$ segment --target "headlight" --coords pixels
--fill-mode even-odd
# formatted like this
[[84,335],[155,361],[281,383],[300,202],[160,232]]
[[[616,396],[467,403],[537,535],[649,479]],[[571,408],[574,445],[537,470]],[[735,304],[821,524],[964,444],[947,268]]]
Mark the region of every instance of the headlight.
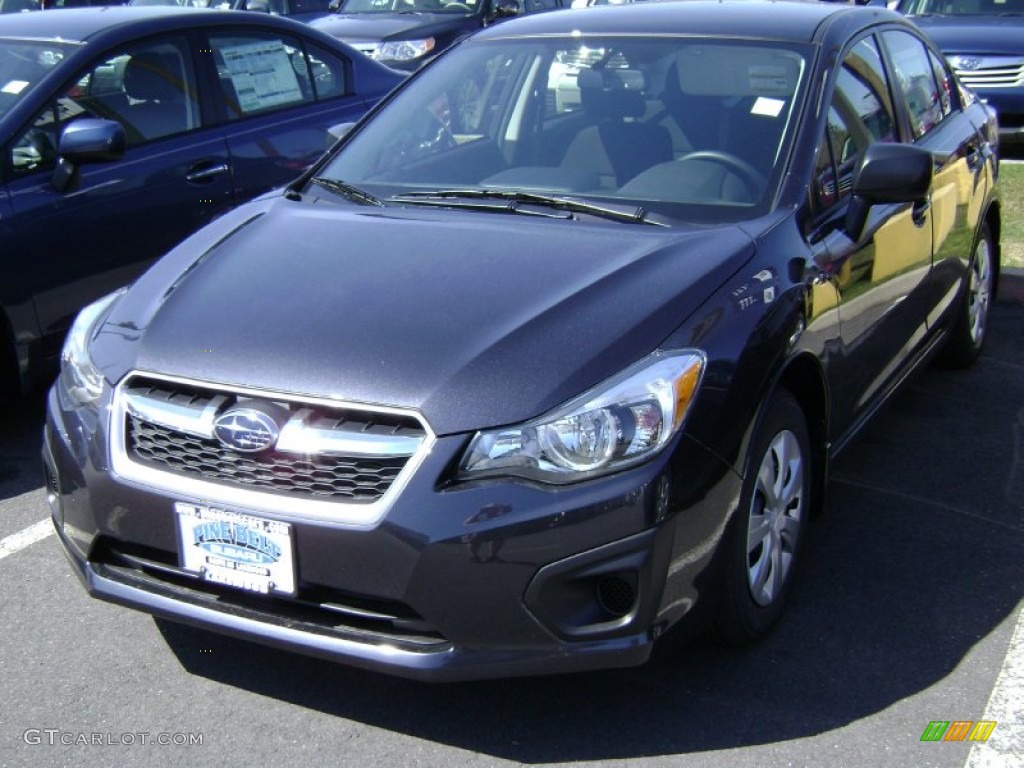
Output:
[[98,327],[105,318],[113,304],[127,290],[122,288],[100,299],[81,310],[75,320],[69,332],[62,350],[60,384],[70,401],[75,405],[92,405],[97,401],[102,393],[103,375],[93,364],[88,349]]
[[572,483],[640,463],[659,452],[680,428],[699,385],[705,364],[704,354],[696,349],[654,353],[593,389],[543,417],[519,426],[477,433],[468,449],[460,467],[463,479],[491,475],[513,475],[553,483]]
[[396,41],[381,43],[376,52],[376,59],[382,61],[407,61],[422,57],[434,49],[435,39],[431,37],[425,39]]

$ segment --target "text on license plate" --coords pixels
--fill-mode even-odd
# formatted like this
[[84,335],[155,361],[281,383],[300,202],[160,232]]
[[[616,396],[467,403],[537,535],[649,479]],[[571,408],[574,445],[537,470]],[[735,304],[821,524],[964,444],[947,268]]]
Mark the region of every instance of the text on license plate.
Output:
[[265,594],[295,594],[294,559],[290,524],[208,507],[176,501],[175,506],[178,522],[182,568],[200,575],[204,580]]

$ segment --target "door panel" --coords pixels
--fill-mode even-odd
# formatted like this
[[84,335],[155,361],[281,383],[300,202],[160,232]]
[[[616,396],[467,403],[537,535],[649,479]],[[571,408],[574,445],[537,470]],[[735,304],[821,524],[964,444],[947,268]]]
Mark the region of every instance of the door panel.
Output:
[[42,333],[54,335],[50,346],[57,346],[79,307],[132,280],[154,259],[166,252],[187,235],[230,207],[232,200],[230,173],[222,172],[191,183],[187,177],[198,170],[229,164],[225,142],[218,136],[204,140],[193,134],[130,147],[121,161],[83,166],[77,188],[63,193],[54,188],[47,172],[10,182],[9,193],[17,224],[4,248],[18,255],[18,267],[28,290],[35,295],[36,310]]
[[354,99],[347,105],[313,105],[309,107],[245,119],[226,126],[225,137],[231,155],[236,192],[240,200],[250,198],[268,190],[289,183],[313,164],[335,140],[328,129],[341,123],[355,121],[366,111],[363,101]]
[[[42,357],[55,355],[76,312],[85,304],[134,279],[147,264],[234,203],[227,146],[218,128],[203,130],[193,60],[186,37],[172,34],[109,49],[76,75],[6,148],[11,180],[8,185],[13,221],[4,245],[17,261],[16,269],[35,308],[38,325],[29,335],[43,334]],[[121,160],[81,165],[66,189],[57,189],[51,181],[57,163],[60,135],[66,126],[81,118],[100,118],[120,123],[128,146]]]
[[840,339],[839,351],[828,368],[832,393],[833,425],[839,436],[866,416],[924,340],[928,282],[932,255],[931,212],[927,205],[891,204],[872,206],[863,236],[854,243],[842,229],[857,164],[871,143],[899,141],[897,114],[891,101],[887,75],[875,37],[868,36],[853,47],[843,59],[828,109],[826,134],[819,149],[814,191],[819,208],[837,211],[824,246],[817,259],[839,295]]

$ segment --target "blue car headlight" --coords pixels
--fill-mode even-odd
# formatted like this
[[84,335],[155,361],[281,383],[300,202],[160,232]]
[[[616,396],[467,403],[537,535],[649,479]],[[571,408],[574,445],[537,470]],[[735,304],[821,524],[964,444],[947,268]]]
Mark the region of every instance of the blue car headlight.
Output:
[[100,326],[114,304],[127,289],[122,288],[100,299],[81,310],[75,320],[67,336],[61,355],[61,369],[59,384],[68,401],[74,406],[95,405],[103,391],[104,376],[94,365],[89,353],[89,346]]
[[434,49],[436,40],[432,37],[422,39],[404,40],[381,43],[376,51],[375,58],[380,61],[396,61],[401,62],[413,60],[424,56]]
[[494,475],[517,476],[557,484],[571,483],[616,471],[643,462],[658,453],[680,429],[699,386],[706,361],[704,354],[696,349],[654,353],[552,412],[522,425],[480,432],[475,435],[461,463],[462,479]]

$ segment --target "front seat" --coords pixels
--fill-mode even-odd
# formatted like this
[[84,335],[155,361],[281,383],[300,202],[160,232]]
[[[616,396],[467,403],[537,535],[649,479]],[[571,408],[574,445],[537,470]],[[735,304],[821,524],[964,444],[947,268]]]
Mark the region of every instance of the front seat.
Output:
[[671,136],[663,126],[639,122],[647,110],[643,94],[643,76],[639,71],[592,68],[580,71],[577,77],[582,109],[595,122],[581,131],[570,144],[561,163],[562,167],[591,171],[597,174],[602,187],[616,188],[651,166],[673,159]]
[[153,51],[146,51],[135,54],[127,63],[124,78],[124,88],[130,102],[125,111],[125,119],[139,140],[145,141],[182,132],[188,129],[188,111],[181,70],[171,56],[165,56]]

